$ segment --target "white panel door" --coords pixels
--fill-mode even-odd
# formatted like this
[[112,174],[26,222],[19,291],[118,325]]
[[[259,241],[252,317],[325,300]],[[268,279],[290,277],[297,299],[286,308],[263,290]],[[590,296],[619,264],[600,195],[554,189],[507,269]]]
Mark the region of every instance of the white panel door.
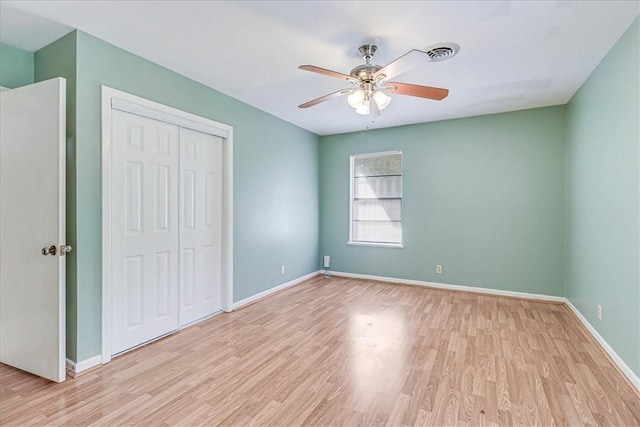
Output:
[[180,224],[180,326],[222,310],[222,279],[221,275],[222,215],[223,138],[182,128],[180,132]]
[[179,159],[179,128],[173,125],[113,109],[112,120],[112,293],[112,353],[116,354],[175,330],[179,327],[178,299],[179,285],[178,221]]
[[65,243],[65,139],[66,81],[60,77],[51,80],[0,93],[0,332],[0,362],[7,364],[57,382],[65,380],[65,258],[59,250]]

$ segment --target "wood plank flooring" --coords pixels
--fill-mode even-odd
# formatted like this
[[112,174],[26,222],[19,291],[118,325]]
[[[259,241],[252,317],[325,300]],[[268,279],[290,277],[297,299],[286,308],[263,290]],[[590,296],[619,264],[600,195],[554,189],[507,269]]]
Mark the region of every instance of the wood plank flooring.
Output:
[[548,426],[561,425],[640,426],[640,397],[565,305],[403,285],[320,276],[227,315],[220,315],[117,358],[107,365],[58,385],[4,365],[0,366],[0,424],[4,426],[23,425],[264,425],[283,426],[306,425],[426,425],[430,426],[531,425]]

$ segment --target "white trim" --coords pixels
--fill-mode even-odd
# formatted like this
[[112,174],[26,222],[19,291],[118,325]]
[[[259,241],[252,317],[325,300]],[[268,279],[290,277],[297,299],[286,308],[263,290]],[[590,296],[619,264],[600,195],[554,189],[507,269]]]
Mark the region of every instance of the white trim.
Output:
[[640,378],[633,371],[620,357],[608,343],[581,313],[568,299],[564,299],[567,306],[586,328],[600,345],[612,360],[629,380],[636,389],[640,392]]
[[112,308],[111,245],[111,153],[112,149],[111,132],[112,109],[115,108],[199,131],[224,137],[223,182],[223,199],[222,272],[222,311],[229,312],[233,310],[233,127],[161,104],[105,86],[101,86],[102,185],[102,341],[101,364],[111,361]]
[[109,363],[111,359],[112,315],[112,286],[111,267],[112,263],[111,254],[111,191],[111,96],[104,86],[101,89],[101,142],[102,150],[101,154],[102,160],[101,184],[102,204],[102,296],[102,327],[101,364]]
[[394,283],[414,285],[441,289],[462,291],[500,296],[555,302],[562,303],[567,302],[564,297],[546,295],[494,289],[449,284],[405,279],[392,278],[388,277],[368,275],[332,271],[333,276],[371,280]]
[[66,359],[66,371],[70,377],[75,377],[84,372],[98,366],[102,364],[102,355],[98,355],[76,363],[69,359]]
[[233,304],[234,310],[244,306],[262,299],[273,294],[303,282],[322,273],[318,270],[290,281],[264,291],[239,301]]
[[[404,228],[401,229],[401,240],[399,243],[391,242],[376,242],[360,241],[354,240],[353,220],[354,212],[354,162],[356,157],[376,157],[399,154],[401,157],[401,171],[403,171],[403,155],[402,150],[395,150],[393,151],[371,153],[362,153],[350,155],[349,193],[349,232],[347,244],[354,246],[363,246],[387,248],[404,248]],[[403,205],[404,197],[401,189],[400,201],[401,205],[401,213],[403,210]],[[401,174],[401,181],[403,178],[403,172]],[[400,223],[403,224],[402,216]]]
[[375,242],[353,241],[348,241],[347,244],[353,246],[364,246],[375,247],[398,248],[404,248],[403,244],[401,243],[387,243]]
[[230,313],[233,309],[233,235],[233,149],[233,127],[229,126],[227,130],[228,134],[224,144],[224,161],[223,184],[223,203],[222,222],[223,226],[222,241],[222,278],[223,282],[222,295],[222,311]]
[[0,92],[7,91],[7,90],[11,90],[12,89],[7,87],[1,86],[0,87]]
[[218,126],[222,124],[212,125],[211,120],[185,112],[166,106],[162,109],[155,108],[144,104],[145,99],[129,95],[134,98],[127,100],[122,96],[123,92],[119,92],[116,97],[112,97],[111,108],[122,111],[142,116],[170,124],[221,137],[225,139],[229,137],[231,127],[226,125]]

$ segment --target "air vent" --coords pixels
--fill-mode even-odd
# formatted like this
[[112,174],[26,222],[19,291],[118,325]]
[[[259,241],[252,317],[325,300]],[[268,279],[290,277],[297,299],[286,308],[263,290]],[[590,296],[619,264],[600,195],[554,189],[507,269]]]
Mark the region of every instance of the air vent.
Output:
[[440,44],[432,45],[425,48],[424,50],[433,62],[446,60],[451,58],[457,54],[460,49],[459,45],[452,43],[442,43]]

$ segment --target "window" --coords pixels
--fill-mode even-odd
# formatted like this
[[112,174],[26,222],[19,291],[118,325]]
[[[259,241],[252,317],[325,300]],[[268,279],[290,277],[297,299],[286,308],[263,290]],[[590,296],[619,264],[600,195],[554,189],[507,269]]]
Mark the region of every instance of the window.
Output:
[[402,152],[391,152],[364,154],[355,155],[351,156],[350,195],[350,235],[349,244],[396,247],[402,247]]

